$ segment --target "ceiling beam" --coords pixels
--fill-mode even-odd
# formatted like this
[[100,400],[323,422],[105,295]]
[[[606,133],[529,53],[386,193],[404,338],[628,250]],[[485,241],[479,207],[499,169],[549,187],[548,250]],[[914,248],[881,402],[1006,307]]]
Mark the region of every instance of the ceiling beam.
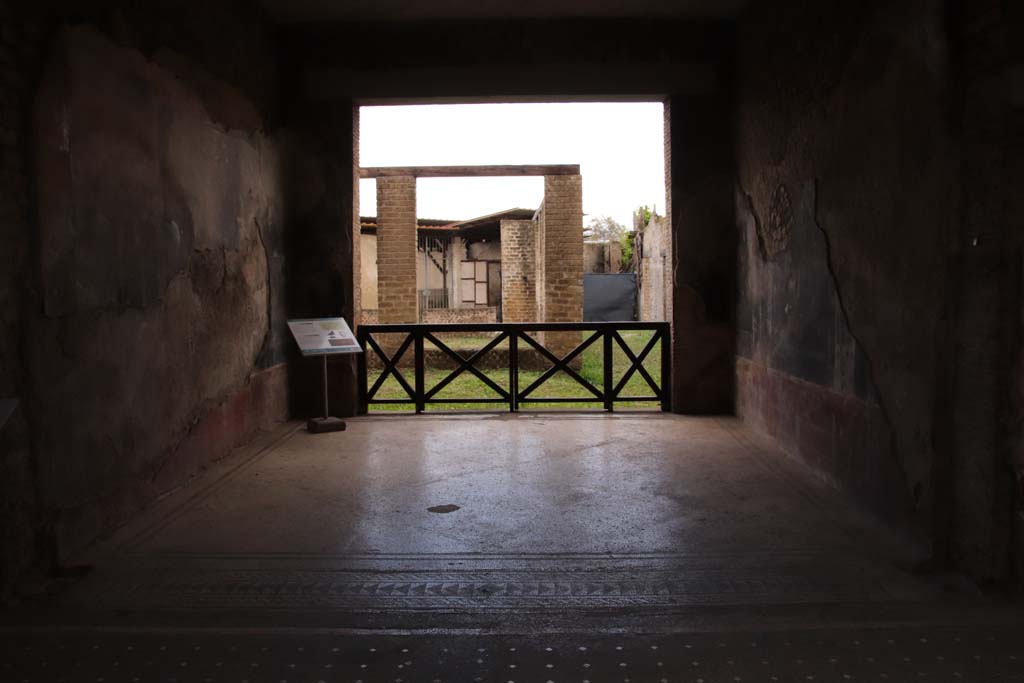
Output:
[[502,176],[535,176],[580,175],[580,165],[475,165],[473,166],[446,166],[368,167],[360,168],[360,178],[399,177],[467,177]]

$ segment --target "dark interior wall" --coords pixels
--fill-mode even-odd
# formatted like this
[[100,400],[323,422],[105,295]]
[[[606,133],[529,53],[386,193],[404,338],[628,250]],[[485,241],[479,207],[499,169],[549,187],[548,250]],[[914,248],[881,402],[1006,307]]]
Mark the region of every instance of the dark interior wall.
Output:
[[0,21],[5,29],[0,34],[0,189],[0,403],[0,425],[0,598],[2,602],[14,578],[32,567],[38,558],[37,540],[41,535],[41,518],[24,397],[28,378],[22,360],[22,321],[26,314],[23,292],[26,283],[32,279],[32,205],[29,200],[30,176],[28,152],[31,137],[27,102],[30,98],[32,74],[37,71],[44,42],[45,24],[37,19],[22,16],[5,1],[0,6]]
[[[358,227],[358,109],[350,100],[312,101],[299,92],[291,91],[287,97],[289,104],[284,115],[288,128],[285,134],[287,153],[286,172],[290,219],[287,243],[289,264],[288,309],[292,318],[343,317],[351,324],[358,324],[360,294],[359,239],[355,238]],[[293,353],[290,382],[291,413],[296,416],[310,417],[323,415],[322,374],[321,359],[296,357]],[[338,356],[328,359],[329,372],[330,412],[336,416],[354,416],[357,408],[356,377],[356,360],[354,356]]]
[[671,298],[673,330],[672,378],[673,411],[686,414],[733,414],[735,398],[734,389],[736,287],[737,273],[736,250],[737,233],[734,216],[733,193],[735,181],[731,103],[726,90],[707,93],[671,96],[666,105],[666,121],[669,128],[666,176],[668,183],[667,217],[672,228],[673,269]]
[[81,17],[79,3],[69,2],[61,13],[66,19],[94,23],[121,45],[134,48],[155,59],[187,83],[203,103],[211,118],[227,129],[250,130],[275,128],[281,114],[281,52],[278,27],[252,3],[245,0],[211,0],[207,2],[192,0],[153,0],[143,3],[107,0],[94,4],[110,6],[110,10],[100,15]]
[[963,110],[963,219],[957,237],[957,251],[962,261],[961,284],[956,301],[957,316],[955,369],[956,399],[952,421],[955,431],[956,458],[951,468],[950,559],[980,577],[998,581],[1014,571],[1018,581],[1024,580],[1024,348],[1021,334],[1024,279],[1024,167],[1024,10],[1019,3],[963,3],[957,6],[959,23],[954,37],[961,42]]
[[295,59],[303,95],[313,100],[330,100],[345,97],[371,103],[402,101],[468,101],[551,100],[632,97],[658,98],[670,93],[706,92],[724,85],[718,60],[730,50],[732,32],[730,22],[708,20],[579,18],[575,19],[446,20],[397,22],[344,22],[320,25],[297,24],[288,29],[290,53]]
[[4,256],[17,254],[18,275],[3,282],[3,312],[19,311],[16,325],[4,325],[2,366],[20,368],[12,388],[21,399],[23,464],[16,489],[38,493],[33,506],[18,504],[24,518],[3,517],[3,564],[12,576],[26,567],[12,558],[60,562],[205,465],[287,415],[287,363],[284,169],[288,151],[275,134],[277,77],[274,34],[259,17],[214,4],[197,9],[111,11],[89,16],[54,11],[19,20],[37,40],[39,59],[17,75],[23,84],[16,106],[26,122],[14,145],[27,170],[19,194],[24,222],[4,223]]
[[936,0],[902,0],[888,3],[754,3],[740,20],[736,126],[739,187],[736,199],[741,265],[737,375],[739,415],[890,520],[916,524],[935,538],[944,534],[938,509],[949,504],[945,489],[951,455],[949,423],[951,297],[958,281],[953,239],[961,215],[955,60],[947,30],[946,3]]

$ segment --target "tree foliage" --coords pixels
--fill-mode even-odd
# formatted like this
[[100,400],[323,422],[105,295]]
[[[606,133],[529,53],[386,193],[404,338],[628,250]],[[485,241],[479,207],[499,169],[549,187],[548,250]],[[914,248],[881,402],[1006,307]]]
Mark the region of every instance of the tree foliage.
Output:
[[585,239],[599,241],[619,241],[623,234],[628,232],[625,226],[619,223],[609,216],[596,216],[590,220],[584,230],[584,235]]
[[653,214],[652,210],[648,205],[643,205],[636,210],[635,215],[640,218],[640,222],[643,227],[645,227],[649,224]]
[[621,247],[622,264],[621,268],[623,272],[630,272],[633,268],[634,242],[635,232],[629,230],[621,235],[619,240]]

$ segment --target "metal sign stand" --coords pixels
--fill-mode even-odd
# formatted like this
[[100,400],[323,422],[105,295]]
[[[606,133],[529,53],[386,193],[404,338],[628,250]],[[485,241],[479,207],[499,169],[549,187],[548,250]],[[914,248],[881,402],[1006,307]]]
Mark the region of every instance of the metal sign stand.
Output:
[[324,405],[324,417],[310,419],[307,423],[307,430],[312,433],[326,433],[346,430],[346,423],[339,418],[329,416],[329,409],[328,375],[327,368],[327,354],[322,355],[323,379]]
[[362,349],[345,320],[338,317],[334,318],[292,319],[288,321],[288,326],[303,356],[322,356],[322,376],[324,399],[324,417],[310,419],[307,423],[307,430],[312,433],[324,433],[342,431],[346,430],[346,424],[343,420],[331,416],[329,410],[328,372],[327,355],[362,353]]

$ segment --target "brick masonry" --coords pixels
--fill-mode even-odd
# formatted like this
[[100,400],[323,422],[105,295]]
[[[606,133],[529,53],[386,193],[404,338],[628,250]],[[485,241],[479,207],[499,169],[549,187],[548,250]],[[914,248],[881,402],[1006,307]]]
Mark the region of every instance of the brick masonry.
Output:
[[501,225],[502,295],[502,313],[504,322],[532,322],[537,320],[536,281],[537,276],[535,235],[537,231],[537,223],[532,220],[502,220]]
[[[497,307],[473,307],[467,308],[429,309],[424,311],[422,322],[430,324],[471,323],[497,323]],[[380,323],[379,309],[362,309],[361,324],[371,325]]]
[[376,180],[378,225],[378,318],[380,323],[414,323],[418,321],[418,306],[416,282],[417,229],[416,214],[416,179],[412,176],[380,178]]
[[[545,322],[582,322],[583,306],[583,255],[582,180],[580,175],[545,176],[544,203],[537,238],[537,290],[538,312]],[[545,343],[556,353],[566,353],[579,343],[579,333],[549,333],[545,335]]]
[[422,322],[430,324],[456,324],[479,323],[497,323],[497,307],[491,306],[481,306],[470,308],[453,308],[431,309],[425,310]]

